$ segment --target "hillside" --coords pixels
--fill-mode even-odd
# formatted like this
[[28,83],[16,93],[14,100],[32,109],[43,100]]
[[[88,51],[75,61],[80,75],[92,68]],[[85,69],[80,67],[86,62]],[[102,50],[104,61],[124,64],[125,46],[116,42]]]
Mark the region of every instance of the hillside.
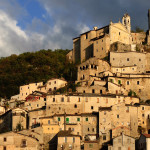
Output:
[[30,83],[35,82],[43,81],[44,82],[51,78],[58,78],[63,77],[68,81],[74,81],[76,78],[76,69],[74,64],[70,64],[66,59],[66,54],[70,51],[68,50],[54,50],[56,51],[48,50],[39,50],[41,51],[33,52],[29,52],[18,55],[12,55],[8,57],[2,58],[0,60],[0,97],[7,98],[14,95],[19,93],[19,86]]

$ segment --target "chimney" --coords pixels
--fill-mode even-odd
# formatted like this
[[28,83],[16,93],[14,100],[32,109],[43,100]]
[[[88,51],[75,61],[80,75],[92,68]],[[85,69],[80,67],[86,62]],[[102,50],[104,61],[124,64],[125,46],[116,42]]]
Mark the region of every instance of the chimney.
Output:
[[95,26],[92,28],[96,31],[98,27],[96,26]]

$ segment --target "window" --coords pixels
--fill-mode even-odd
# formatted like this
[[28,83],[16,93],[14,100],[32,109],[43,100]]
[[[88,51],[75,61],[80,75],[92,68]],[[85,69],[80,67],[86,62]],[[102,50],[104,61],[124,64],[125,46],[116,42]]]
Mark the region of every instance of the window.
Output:
[[144,110],[144,107],[142,107],[142,110]]
[[129,58],[127,58],[127,61],[129,61]]
[[55,98],[53,98],[53,102],[55,102]]
[[106,111],[104,111],[104,115],[106,115]]
[[51,85],[51,82],[49,82],[49,85]]
[[121,139],[119,137],[118,142],[119,143],[121,143]]
[[88,33],[86,33],[86,39],[88,39]]
[[144,114],[142,114],[142,117],[144,117]]
[[106,135],[103,135],[103,140],[106,140]]
[[22,141],[22,147],[26,147],[27,146],[27,142],[24,138]]
[[67,102],[70,102],[70,97],[67,97]]
[[60,121],[60,117],[58,117],[58,121]]
[[50,120],[48,120],[48,124],[50,125]]
[[90,131],[89,127],[88,130],[89,131]]
[[55,90],[58,88],[54,87],[54,91]]
[[106,120],[107,119],[103,118],[103,122],[106,122]]
[[89,148],[93,148],[93,144],[89,144]]
[[129,85],[129,81],[127,81],[127,85]]
[[85,121],[88,121],[88,118],[85,118]]
[[139,81],[137,81],[137,85],[139,85]]
[[80,102],[80,98],[78,98],[78,102]]
[[131,140],[129,139],[127,139],[127,143],[129,143],[130,145]]
[[3,140],[5,143],[7,140],[7,138],[5,136]]
[[141,89],[139,89],[139,92],[141,92]]
[[138,60],[141,61],[141,59]]
[[103,51],[103,46],[102,49]]
[[99,98],[97,98],[97,103],[99,103]]
[[75,103],[74,108],[77,108],[77,105]]
[[92,131],[94,132],[95,131],[93,127]]
[[95,93],[95,89],[92,89],[92,93]]
[[46,98],[44,98],[44,101],[46,101]]
[[100,94],[102,94],[102,90],[100,90]]
[[69,118],[66,118],[66,123],[69,123]]
[[92,105],[91,107],[92,111],[94,108]]
[[65,143],[67,143],[67,137],[65,137]]
[[126,107],[126,112],[129,112],[129,107]]
[[88,102],[88,98],[86,97],[85,101]]
[[77,118],[78,123],[80,120],[80,118]]
[[85,93],[85,90],[82,92]]
[[120,31],[119,34],[120,36]]
[[121,80],[118,80],[118,84],[121,84]]
[[118,150],[121,150],[121,147],[118,147]]
[[39,107],[39,104],[37,104],[37,107]]
[[119,118],[119,115],[117,115],[117,118]]
[[62,97],[61,100],[61,102],[64,102],[64,97]]
[[5,147],[4,145],[3,150],[6,150],[6,146]]
[[56,84],[56,81],[54,81],[54,84]]
[[75,143],[75,137],[73,137],[73,143]]

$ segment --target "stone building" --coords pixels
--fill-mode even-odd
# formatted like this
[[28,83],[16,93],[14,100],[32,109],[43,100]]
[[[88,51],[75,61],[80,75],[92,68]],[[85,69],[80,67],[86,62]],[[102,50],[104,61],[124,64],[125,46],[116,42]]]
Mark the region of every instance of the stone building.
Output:
[[138,137],[138,132],[137,134],[138,128],[138,111],[137,107],[133,107],[129,105],[125,105],[125,103],[119,103],[121,104],[117,104],[110,107],[100,107],[99,110],[99,131],[100,141],[100,145],[104,145],[103,144],[108,142],[113,138],[117,136],[121,135],[122,131],[123,133],[129,136]]
[[65,130],[67,131],[59,131],[53,139],[49,141],[49,149],[52,150],[63,150],[61,149],[66,150],[70,149],[75,150],[79,150],[81,149],[80,136],[78,135],[73,134],[70,130]]
[[16,109],[12,109],[12,131],[16,131],[20,129],[18,129],[18,126],[19,124],[21,129],[19,130],[27,129],[28,129],[28,118],[29,120],[28,116],[27,112],[28,113],[26,110],[19,108],[14,108]]
[[[116,93],[123,93],[129,95],[127,94],[131,95],[134,94],[136,96],[140,97],[140,99],[145,100],[143,101],[150,99],[149,86],[150,79],[150,75],[148,74],[117,74],[116,76],[112,76],[108,77],[108,92],[115,94]],[[124,88],[124,92],[123,90]]]
[[150,105],[146,104],[141,104],[137,106],[138,110],[138,120],[139,132],[141,133],[145,133],[150,134]]
[[128,136],[122,133],[123,134],[114,138],[113,139],[112,145],[110,145],[108,146],[108,150],[135,150],[135,138],[130,136]]
[[66,113],[62,114],[56,114],[52,116],[50,116],[40,117],[41,123],[43,129],[43,133],[46,134],[57,134],[59,131],[64,130],[71,130],[73,134],[78,135],[80,135],[82,140],[86,139],[84,138],[91,135],[92,135],[96,137],[97,139],[98,135],[98,113],[89,113],[73,114],[69,114]]
[[18,133],[14,132],[7,132],[0,135],[0,150],[39,150],[40,148],[40,146],[38,140],[35,138],[28,136]]
[[103,58],[107,56],[110,48],[110,45],[114,43],[114,42],[118,42],[118,41],[125,44],[131,44],[132,42],[131,29],[131,25],[130,16],[127,14],[125,14],[122,19],[122,23],[119,21],[118,23],[114,23],[110,22],[110,24],[104,27],[98,29],[97,27],[94,27],[93,30],[88,31],[82,34],[78,37],[73,39],[73,62],[83,62],[91,57]]
[[138,144],[138,150],[149,150],[150,148],[150,134],[142,134],[139,139]]
[[43,82],[38,82],[40,83],[31,83],[27,85],[20,86],[20,95],[19,93],[20,97],[19,95],[20,100],[25,100],[28,95],[31,94],[33,93],[31,92],[37,91],[38,87],[38,86],[42,86],[43,84]]
[[64,87],[67,83],[67,81],[66,81],[62,78],[60,79],[54,78],[49,80],[43,85],[38,87],[38,91],[46,93],[53,93],[51,92],[55,91],[60,88]]
[[99,111],[99,107],[109,107],[118,103],[123,102],[126,104],[135,103],[139,103],[139,98],[135,97],[126,96],[120,95],[109,95],[91,94],[87,94],[85,93],[81,94],[75,93],[77,94],[67,94],[49,95],[47,96],[46,107],[46,113],[47,115],[51,114],[55,114],[55,113],[59,114],[60,113],[64,113],[64,111],[69,112],[73,114],[78,113],[86,113],[97,112]]
[[42,92],[36,91],[35,91],[31,94],[29,94],[26,98],[26,99],[24,103],[24,107],[23,108],[27,110],[32,110],[41,108],[45,106],[46,106],[46,96],[47,94]]

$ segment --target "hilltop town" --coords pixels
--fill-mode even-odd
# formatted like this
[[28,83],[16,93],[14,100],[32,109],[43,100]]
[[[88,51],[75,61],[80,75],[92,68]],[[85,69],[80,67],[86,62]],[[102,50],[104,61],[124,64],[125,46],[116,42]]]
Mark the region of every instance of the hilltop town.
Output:
[[72,90],[66,90],[68,82],[63,78],[55,78],[49,79],[45,84],[44,82],[32,83],[20,86],[18,95],[12,96],[9,101],[1,98],[0,105],[0,149],[5,150],[78,150],[97,150],[101,149],[116,150],[150,150],[150,85],[150,10],[148,10],[148,30],[145,32],[131,32],[131,19],[129,14],[124,14],[121,21],[115,23],[111,21],[109,24],[101,28],[94,27],[93,30],[83,33],[73,39],[73,49],[66,56],[69,62],[77,64],[77,79],[75,83],[76,89],[74,93]]

